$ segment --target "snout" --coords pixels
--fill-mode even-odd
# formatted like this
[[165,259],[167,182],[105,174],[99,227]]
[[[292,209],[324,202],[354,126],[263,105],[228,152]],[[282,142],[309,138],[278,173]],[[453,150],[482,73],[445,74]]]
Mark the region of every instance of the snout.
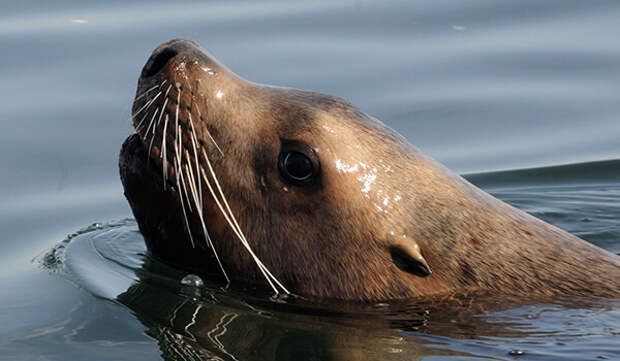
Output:
[[164,43],[157,47],[153,52],[142,69],[141,78],[150,78],[162,72],[172,60],[181,56],[196,55],[202,52],[198,44],[190,40],[184,39],[175,39]]

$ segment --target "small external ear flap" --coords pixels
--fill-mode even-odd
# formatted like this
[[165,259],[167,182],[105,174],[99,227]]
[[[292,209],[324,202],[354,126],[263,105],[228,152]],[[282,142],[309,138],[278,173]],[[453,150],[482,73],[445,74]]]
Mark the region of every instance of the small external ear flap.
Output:
[[406,272],[422,277],[429,276],[432,272],[428,264],[421,254],[419,245],[414,241],[406,237],[395,244],[392,244],[389,248],[390,253],[393,260],[397,267]]

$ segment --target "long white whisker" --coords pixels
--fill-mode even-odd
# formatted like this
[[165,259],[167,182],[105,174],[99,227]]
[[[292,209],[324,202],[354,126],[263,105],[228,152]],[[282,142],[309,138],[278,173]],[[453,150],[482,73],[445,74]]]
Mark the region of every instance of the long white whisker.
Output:
[[[169,85],[164,96],[165,98],[163,105],[162,104],[160,115],[156,123],[153,127],[152,129],[153,137],[150,143],[148,152],[150,156],[152,144],[155,137],[155,131],[157,127],[160,123],[164,113],[168,100],[168,94],[172,86],[173,85]],[[163,138],[165,135],[165,131],[162,136]],[[168,117],[168,115],[166,112],[166,117]],[[165,186],[165,181],[164,183],[164,188]]]
[[194,153],[196,170],[197,178],[198,184],[197,182],[198,193],[200,201],[200,206],[202,209],[202,194],[201,181],[199,171],[200,168],[199,163],[199,157],[197,151],[197,144],[195,130],[191,114],[192,113],[188,111],[188,117],[190,122],[191,132],[191,137],[193,148]]
[[155,85],[150,88],[146,90],[140,95],[135,98],[135,100],[137,100],[141,99],[147,95],[148,93],[157,88],[161,86],[162,85]]
[[163,104],[161,108],[162,108],[162,111],[159,118],[158,119],[156,124],[159,125],[160,121],[161,123],[162,116],[164,112],[164,108],[165,109],[168,102],[168,93],[171,87],[172,86],[169,86],[165,94],[165,99]]
[[214,190],[210,183],[209,179],[202,168],[200,170],[206,184],[210,192],[222,214],[229,225],[235,234],[239,239],[244,246],[249,252],[252,257],[257,264],[259,269],[269,284],[276,294],[280,293],[274,285],[265,271],[264,267],[253,253],[249,246],[231,220],[229,216],[216,195]]
[[[205,123],[205,130],[208,136],[215,146],[221,155],[223,156],[224,154],[219,146],[215,140],[212,136],[208,129],[207,125]],[[198,112],[199,118],[201,120],[202,120],[202,116],[199,108],[196,108]]]
[[198,208],[202,208],[201,203],[202,205],[202,200],[198,197],[202,197],[200,195],[196,193],[196,182],[191,165],[191,159],[187,150],[184,154],[187,162],[188,163],[187,170],[187,177],[189,186],[192,193],[192,197],[197,203],[196,207]]
[[[155,96],[144,105],[136,112],[134,113],[130,116],[130,120],[135,120],[135,117],[141,112],[150,107],[158,98],[162,93],[160,90]],[[152,91],[158,88],[160,88],[165,84],[167,80],[163,80],[159,85],[156,85],[148,89],[134,99],[134,103],[147,95]],[[142,122],[146,117],[146,114],[141,120],[139,124],[135,127],[137,131]]]
[[[145,137],[145,141],[148,134],[149,130],[154,123],[154,120],[158,113],[160,109],[158,108],[157,107],[150,121],[149,120],[148,128],[147,126],[145,133],[144,131]],[[139,131],[138,127],[137,129],[136,127],[136,131]]]
[[257,264],[259,268],[276,294],[279,294],[278,290],[271,281],[272,279],[285,293],[290,294],[290,293],[267,268],[254,253],[251,248],[232,212],[225,197],[206,153],[204,149],[202,149],[203,156],[207,162],[211,175],[217,187],[223,202],[225,205],[230,219],[227,217],[226,212],[218,200],[203,169],[201,169],[202,175],[218,206],[236,234]]
[[196,183],[191,165],[191,158],[188,153],[187,150],[184,154],[185,157],[187,162],[186,169],[187,177],[190,188],[192,192],[192,197],[196,206],[197,209],[200,210],[202,209],[201,205],[202,201],[198,199],[199,195],[196,192]]
[[[150,160],[152,147],[156,135],[155,130],[159,122],[158,120],[157,123],[153,123],[152,130],[151,141],[149,142],[149,146],[147,154],[148,155],[147,160],[147,164]],[[164,110],[163,106],[161,109],[160,115],[160,119],[164,112]],[[146,137],[148,137],[148,133],[149,132],[145,133],[145,140],[146,142]]]
[[[197,208],[197,212],[200,220],[204,235],[206,239],[208,246],[212,249],[219,266],[228,284],[230,284],[230,280],[221,262],[208,232],[206,225],[204,221],[203,212],[202,208]],[[198,205],[198,200],[194,198],[196,207]],[[187,170],[187,164],[186,167],[186,172]]]
[[204,220],[202,205],[202,200],[198,198],[195,188],[195,183],[193,174],[191,168],[192,167],[187,165],[190,164],[190,159],[189,155],[186,151],[184,154],[187,159],[187,164],[183,165],[186,174],[188,179],[188,182],[192,196],[200,222],[207,245],[212,249],[217,262],[228,284],[230,284],[230,279],[227,274],[216,251],[210,236]]
[[135,127],[135,130],[138,131],[140,131],[139,130],[143,124],[144,120],[146,119],[149,114],[148,110],[147,112],[145,112],[143,116]]
[[288,294],[290,293],[277,279],[262,263],[254,254],[249,245],[248,241],[236,220],[232,211],[226,199],[210,162],[203,148],[203,155],[205,158],[210,171],[213,178],[220,194],[225,205],[234,223],[243,239],[247,245],[248,249],[251,253],[265,270],[280,287]]
[[137,116],[143,111],[155,102],[158,97],[163,93],[161,91],[155,95],[152,99],[144,104],[139,110],[132,114],[131,119],[135,119],[136,115]]
[[175,128],[178,127],[179,114],[180,100],[182,89],[178,87],[177,104],[175,114]]
[[167,173],[167,167],[166,146],[166,138],[167,128],[169,117],[167,113],[165,117],[163,132],[162,131],[162,135],[161,150],[160,155],[162,158],[162,167],[164,191],[166,189]]
[[[182,160],[179,149],[178,150],[177,146],[175,142],[175,150],[176,156],[175,154],[176,166],[175,164],[176,171],[177,185],[181,206],[183,213],[185,222],[189,236],[192,248],[195,248],[195,244],[193,239],[192,234],[184,204],[183,199],[183,195],[182,193],[184,189],[187,196],[187,191],[185,187],[182,170]],[[188,206],[189,204],[189,198],[188,200]],[[183,189],[181,186],[182,183]]]
[[[142,125],[142,124],[148,115],[149,112],[147,111],[135,127],[136,131],[140,131],[139,130]],[[147,108],[151,106],[157,99],[162,93],[160,91],[156,96],[145,105]],[[132,115],[132,121],[135,120],[135,116],[137,115]]]
[[[178,130],[179,137],[178,148],[177,157],[180,159],[179,164],[179,166],[182,162],[183,151],[182,142],[182,135],[181,128],[182,127],[178,126]],[[185,194],[190,212],[192,212],[192,209],[191,204],[185,183],[186,182],[183,182],[183,187],[185,191]],[[181,179],[184,181],[183,173],[182,175],[181,173]],[[191,184],[190,186],[190,191],[191,189]],[[189,184],[189,180],[188,178],[188,182]]]
[[222,156],[224,155],[223,151],[221,149],[214,139],[211,134],[205,126],[205,128],[207,134],[219,152]]

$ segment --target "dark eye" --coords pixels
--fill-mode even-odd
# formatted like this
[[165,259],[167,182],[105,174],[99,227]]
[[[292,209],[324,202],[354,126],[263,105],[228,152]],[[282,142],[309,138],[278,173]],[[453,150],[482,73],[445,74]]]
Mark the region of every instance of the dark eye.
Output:
[[294,185],[299,185],[299,186],[312,184],[319,171],[319,167],[318,158],[312,149],[305,145],[295,142],[287,141],[283,143],[281,152],[279,156],[278,165],[279,172],[284,180]]

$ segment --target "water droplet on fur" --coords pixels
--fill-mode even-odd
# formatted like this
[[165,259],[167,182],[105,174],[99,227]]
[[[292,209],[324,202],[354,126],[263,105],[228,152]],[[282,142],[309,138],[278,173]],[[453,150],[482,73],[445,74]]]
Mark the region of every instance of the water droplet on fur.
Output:
[[181,280],[181,284],[187,286],[197,287],[201,287],[205,285],[204,284],[203,280],[198,276],[193,274],[188,274]]
[[204,71],[208,74],[210,75],[214,75],[218,73],[217,72],[210,68],[205,66],[203,66],[202,69]]

